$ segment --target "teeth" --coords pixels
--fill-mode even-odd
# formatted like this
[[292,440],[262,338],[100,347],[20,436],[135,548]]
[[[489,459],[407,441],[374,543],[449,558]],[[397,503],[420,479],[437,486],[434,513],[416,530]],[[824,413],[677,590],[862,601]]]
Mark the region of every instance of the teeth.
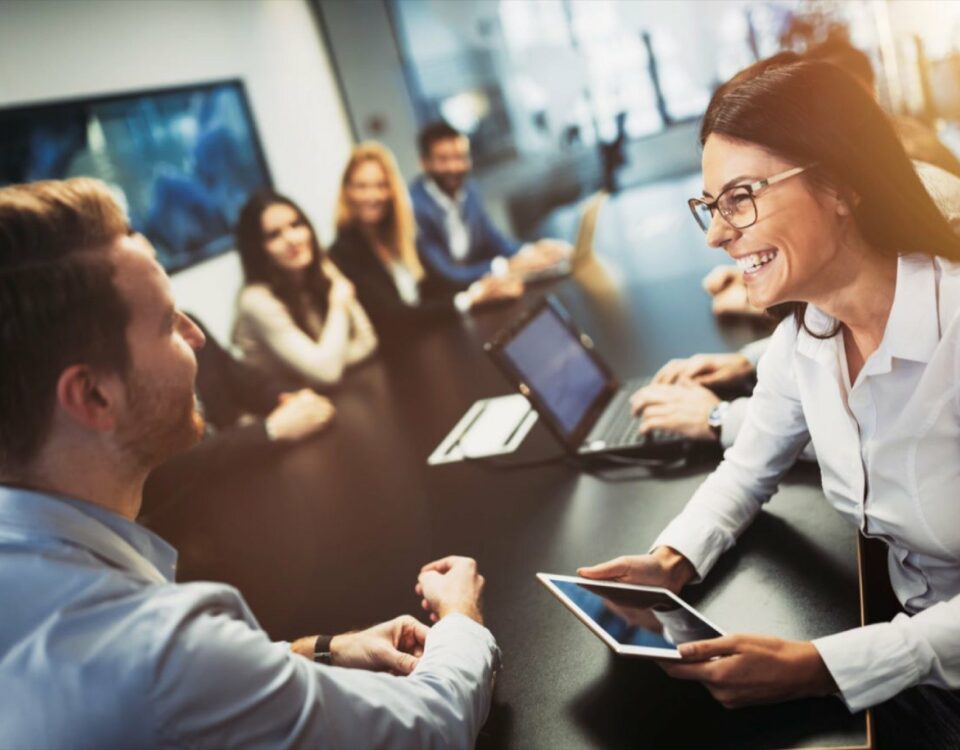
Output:
[[765,251],[736,259],[736,263],[739,268],[744,271],[750,271],[756,269],[772,260],[776,255],[777,251]]

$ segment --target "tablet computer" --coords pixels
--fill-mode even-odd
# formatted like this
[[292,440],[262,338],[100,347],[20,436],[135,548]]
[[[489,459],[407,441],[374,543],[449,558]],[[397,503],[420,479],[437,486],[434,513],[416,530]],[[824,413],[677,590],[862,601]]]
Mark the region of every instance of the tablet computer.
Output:
[[670,591],[664,588],[592,580],[571,576],[538,573],[536,578],[618,655],[665,659],[681,659],[677,646],[682,643],[721,637],[724,632]]

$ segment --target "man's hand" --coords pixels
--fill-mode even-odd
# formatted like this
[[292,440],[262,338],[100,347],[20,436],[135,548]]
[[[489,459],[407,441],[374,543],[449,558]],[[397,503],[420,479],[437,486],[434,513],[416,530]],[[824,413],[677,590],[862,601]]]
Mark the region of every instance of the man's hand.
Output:
[[805,697],[827,695],[837,691],[837,686],[814,645],[809,642],[789,641],[773,637],[746,635],[733,635],[709,640],[683,644],[678,647],[684,661],[658,662],[671,677],[700,681],[722,705],[728,708],[764,703],[773,703]]
[[636,391],[631,397],[631,407],[634,415],[642,415],[640,430],[643,434],[655,430],[665,430],[681,434],[694,440],[715,441],[719,438],[707,423],[711,411],[721,400],[708,389],[700,385],[690,382],[674,385],[651,385]]
[[598,580],[607,580],[625,583],[663,587],[677,593],[695,576],[696,572],[692,564],[681,554],[670,547],[660,546],[648,554],[631,556],[621,556],[607,562],[592,566],[578,568],[577,574],[582,577]]
[[655,384],[672,384],[687,381],[706,386],[719,386],[734,383],[753,373],[754,367],[746,357],[737,353],[723,353],[719,354],[698,354],[691,357],[670,360],[657,372],[652,381]]
[[570,244],[559,240],[543,239],[527,247],[508,260],[511,273],[522,275],[528,273],[540,271],[553,266],[571,257],[573,248]]
[[[331,664],[338,666],[376,671],[386,671],[400,675],[407,675],[415,669],[422,654],[429,629],[410,615],[403,615],[365,630],[334,636],[330,643]],[[313,661],[318,635],[298,639],[291,644],[291,651]]]
[[488,275],[473,283],[467,290],[471,303],[471,307],[496,302],[513,300],[522,296],[524,289],[523,281],[516,276],[498,277]]
[[304,389],[296,392],[280,394],[278,406],[265,418],[268,434],[275,440],[292,441],[301,439],[318,432],[331,422],[335,414],[335,409],[331,401],[309,389]]
[[478,572],[476,563],[472,558],[454,556],[450,556],[423,566],[419,575],[415,591],[421,598],[421,607],[430,614],[430,619],[435,622],[452,613],[461,613],[482,624],[481,606],[480,602],[485,580]]
[[334,636],[330,644],[331,661],[332,665],[375,671],[384,671],[399,675],[408,675],[415,669],[423,652],[429,628],[409,615],[402,615],[391,620],[361,631]]

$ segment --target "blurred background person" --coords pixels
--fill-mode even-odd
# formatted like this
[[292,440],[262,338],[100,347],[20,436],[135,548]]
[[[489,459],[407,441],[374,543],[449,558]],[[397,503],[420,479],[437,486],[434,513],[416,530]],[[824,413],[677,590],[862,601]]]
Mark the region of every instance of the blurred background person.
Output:
[[456,286],[434,275],[427,274],[417,254],[415,235],[416,227],[408,193],[392,155],[386,147],[376,143],[365,143],[355,147],[343,173],[336,213],[337,237],[330,249],[331,257],[356,286],[358,298],[370,315],[381,337],[393,325],[406,326],[467,310],[486,303],[519,298],[523,291],[523,282],[516,278],[487,275],[458,292]]
[[510,238],[497,228],[486,211],[478,188],[470,178],[472,164],[469,139],[444,121],[436,121],[423,128],[418,137],[418,146],[423,173],[410,184],[410,192],[418,228],[417,247],[426,271],[461,289],[490,274],[501,277],[511,273],[521,276],[537,274],[568,260],[573,249],[568,243],[549,239],[524,244]]
[[371,323],[356,297],[353,286],[323,254],[313,226],[300,208],[290,199],[272,192],[262,192],[251,197],[241,211],[236,230],[236,237],[246,282],[237,299],[237,315],[233,336],[234,343],[249,366],[285,385],[323,387],[337,385],[347,367],[357,364],[373,354],[377,346],[377,338]]

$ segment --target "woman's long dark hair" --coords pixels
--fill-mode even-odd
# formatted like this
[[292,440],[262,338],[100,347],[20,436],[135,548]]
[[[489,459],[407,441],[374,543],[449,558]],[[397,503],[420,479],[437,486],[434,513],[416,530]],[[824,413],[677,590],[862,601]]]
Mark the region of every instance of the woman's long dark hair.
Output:
[[[272,191],[261,191],[251,196],[240,211],[235,233],[246,284],[261,283],[266,284],[277,298],[285,304],[296,324],[307,334],[313,336],[307,324],[307,311],[304,301],[304,293],[321,317],[326,317],[331,282],[321,267],[321,250],[314,227],[299,206],[289,198]],[[269,256],[264,247],[265,239],[262,228],[262,216],[269,207],[279,204],[285,205],[296,211],[300,219],[311,231],[313,259],[306,269],[303,287],[294,284],[294,276],[278,266]]]
[[[918,253],[960,261],[960,242],[921,182],[888,117],[864,86],[847,73],[830,63],[802,60],[794,53],[783,53],[746,68],[714,92],[700,129],[701,146],[712,133],[759,146],[794,164],[817,166],[802,175],[816,186],[834,190],[847,201],[858,231],[873,251],[891,258],[904,253]],[[769,311],[780,318],[792,313],[799,326],[803,326],[806,303],[787,303]]]

